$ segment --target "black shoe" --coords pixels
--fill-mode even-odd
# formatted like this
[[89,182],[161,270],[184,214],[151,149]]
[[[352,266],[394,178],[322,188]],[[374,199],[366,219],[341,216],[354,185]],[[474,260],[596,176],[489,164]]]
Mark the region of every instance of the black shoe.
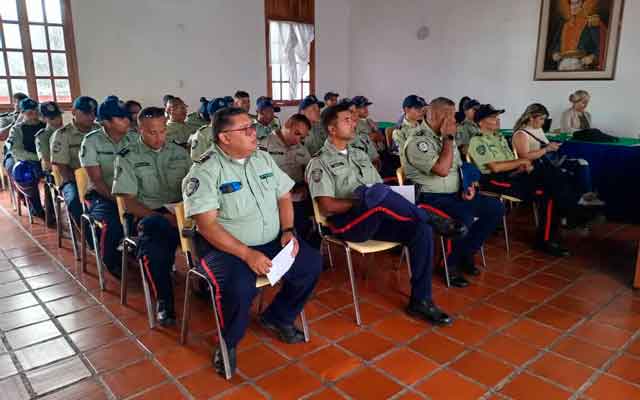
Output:
[[431,214],[428,222],[432,227],[437,234],[450,239],[459,239],[463,237],[468,233],[468,229],[466,225],[460,222],[450,218],[445,218],[435,215]]
[[263,327],[276,333],[281,341],[288,344],[292,344],[301,343],[305,341],[304,333],[298,329],[293,325],[280,325],[272,322],[267,319],[263,314],[260,318],[260,322]]
[[476,267],[475,264],[474,260],[472,256],[467,256],[469,257],[465,257],[465,258],[461,264],[461,268],[462,272],[468,275],[475,276],[476,276],[480,275],[481,271],[481,270]]
[[449,278],[449,282],[452,287],[463,288],[469,286],[469,283],[462,274],[458,275],[450,274]]
[[164,327],[176,325],[176,317],[175,312],[170,305],[168,305],[165,301],[159,300],[157,306],[156,319],[159,325]]
[[[226,379],[224,364],[221,349],[218,347],[215,351],[212,359],[212,363],[217,373],[222,377]],[[233,376],[235,374],[236,366],[236,352],[235,348],[229,347],[227,350],[228,352],[230,368],[230,376]]]
[[449,325],[453,322],[449,315],[440,310],[432,301],[414,301],[412,300],[407,307],[406,311],[410,316],[422,319],[439,326]]
[[554,242],[548,241],[549,242],[544,242],[537,245],[537,249],[551,256],[558,257],[566,257],[570,256],[569,250],[561,246],[558,242]]
[[35,218],[41,219],[44,220],[45,218],[45,211],[42,209],[32,209],[31,211],[30,209],[30,214]]

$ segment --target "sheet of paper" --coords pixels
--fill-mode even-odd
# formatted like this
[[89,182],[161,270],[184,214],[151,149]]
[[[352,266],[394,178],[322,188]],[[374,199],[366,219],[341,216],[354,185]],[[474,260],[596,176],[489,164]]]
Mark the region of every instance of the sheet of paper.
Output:
[[412,185],[404,185],[402,186],[390,186],[391,189],[402,196],[406,199],[413,204],[415,204],[415,187]]
[[291,267],[295,259],[295,258],[291,256],[293,250],[294,242],[292,239],[272,260],[272,265],[270,269],[269,273],[267,273],[267,278],[273,287],[281,278]]
[[173,214],[175,215],[176,213],[175,208],[176,210],[176,205],[179,203],[166,203],[168,204],[164,204],[164,207]]

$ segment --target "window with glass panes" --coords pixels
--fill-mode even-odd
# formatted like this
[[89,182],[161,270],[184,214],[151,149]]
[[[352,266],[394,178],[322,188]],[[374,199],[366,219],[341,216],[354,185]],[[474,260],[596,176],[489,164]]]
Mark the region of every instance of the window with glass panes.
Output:
[[79,88],[69,0],[0,0],[0,110],[11,109],[11,99],[14,93],[21,92],[40,102],[49,101],[56,101],[65,108],[69,107],[73,98],[79,95]]

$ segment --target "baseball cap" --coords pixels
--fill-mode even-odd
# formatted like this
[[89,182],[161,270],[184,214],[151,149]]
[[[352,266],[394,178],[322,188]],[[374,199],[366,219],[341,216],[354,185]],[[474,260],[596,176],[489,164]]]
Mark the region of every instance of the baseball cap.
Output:
[[109,96],[103,100],[103,101],[97,108],[97,113],[96,113],[98,120],[102,121],[116,117],[123,118],[128,118],[130,117],[129,113],[124,104],[117,96]]
[[262,96],[257,99],[256,103],[256,107],[257,111],[260,111],[266,108],[272,108],[275,113],[282,111],[280,107],[274,105],[272,99],[269,97]]
[[374,104],[365,97],[363,96],[356,96],[351,99],[351,102],[358,108],[360,108],[368,106]]
[[48,118],[55,118],[61,115],[62,115],[62,113],[57,103],[51,101],[49,102],[45,102],[40,104],[39,109],[43,117]]
[[324,108],[325,103],[318,100],[315,95],[309,95],[303,99],[299,106],[299,111],[302,111],[311,106],[315,104],[317,104],[320,108]]
[[475,119],[474,117],[475,122],[479,122],[484,119],[493,115],[502,114],[506,111],[503,109],[496,109],[490,104],[483,104],[478,107],[478,108],[475,115]]
[[417,95],[413,94],[408,96],[403,100],[402,107],[405,108],[422,108],[428,105],[427,104],[425,100],[425,99]]
[[[95,113],[98,107],[98,103],[94,98],[87,96],[80,96],[75,99],[73,103],[72,108],[87,113]],[[109,96],[105,101],[108,99],[109,101],[113,100],[113,97],[117,100],[119,98],[112,96]]]

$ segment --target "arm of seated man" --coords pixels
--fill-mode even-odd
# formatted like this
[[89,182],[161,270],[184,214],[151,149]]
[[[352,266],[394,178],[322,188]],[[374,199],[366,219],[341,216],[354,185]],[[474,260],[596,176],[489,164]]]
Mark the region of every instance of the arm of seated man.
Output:
[[352,199],[339,199],[332,197],[324,196],[320,196],[316,198],[321,215],[328,216],[346,213],[356,204],[356,200]]
[[93,184],[94,188],[103,198],[115,201],[115,197],[111,193],[111,191],[105,183],[102,176],[102,172],[99,166],[87,166],[85,168],[90,181]]
[[489,170],[493,173],[508,172],[517,170],[518,171],[523,172],[527,171],[528,172],[532,170],[532,164],[530,160],[524,159],[516,159],[518,160],[500,161],[488,162],[486,165]]
[[147,207],[134,196],[130,194],[118,194],[123,198],[127,212],[133,215],[137,219],[141,219],[153,215],[158,215],[164,217],[173,227],[177,227],[177,220],[174,214],[170,213],[161,213],[153,210]]
[[287,193],[278,199],[279,217],[281,229],[283,232],[281,236],[281,244],[284,248],[292,239],[294,242],[294,247],[291,256],[294,257],[297,255],[299,249],[299,245],[292,230],[294,226],[294,213],[291,193]]
[[67,182],[74,181],[75,179],[73,171],[68,165],[56,163],[54,163],[56,162],[52,163],[52,167],[60,176],[62,180],[62,184],[66,183]]

